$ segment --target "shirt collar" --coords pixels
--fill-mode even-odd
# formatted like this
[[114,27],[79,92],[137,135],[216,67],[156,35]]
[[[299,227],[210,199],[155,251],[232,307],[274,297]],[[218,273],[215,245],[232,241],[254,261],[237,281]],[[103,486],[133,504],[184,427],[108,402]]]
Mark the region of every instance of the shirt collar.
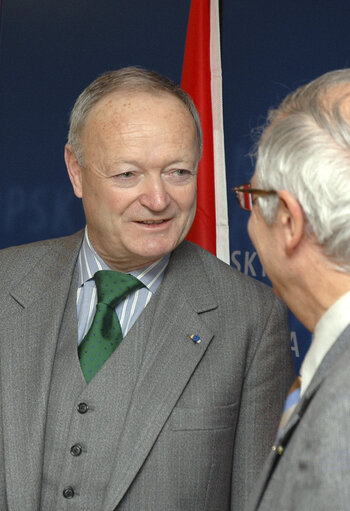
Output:
[[321,317],[316,325],[310,348],[307,353],[302,364],[300,372],[302,378],[301,393],[302,395],[311,381],[326,354],[335,342],[343,330],[347,327],[350,322],[350,292],[347,292],[338,299]]
[[[83,287],[85,283],[91,280],[96,272],[100,270],[109,270],[111,269],[94,249],[88,235],[87,227],[85,227],[85,232],[83,242],[80,250],[78,259],[79,275],[79,287]],[[137,278],[153,293],[154,293],[159,284],[159,279],[163,274],[169,262],[170,254],[169,254],[147,266],[128,272]]]

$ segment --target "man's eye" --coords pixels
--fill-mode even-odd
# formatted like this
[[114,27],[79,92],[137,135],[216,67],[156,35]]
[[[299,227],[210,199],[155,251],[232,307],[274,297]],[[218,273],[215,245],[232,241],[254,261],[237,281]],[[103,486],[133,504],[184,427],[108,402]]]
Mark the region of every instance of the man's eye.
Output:
[[118,178],[123,179],[127,179],[133,177],[134,177],[134,173],[130,171],[127,171],[116,175],[115,177]]
[[126,172],[121,172],[112,176],[111,175],[112,183],[118,186],[123,187],[127,187],[134,186],[138,181],[137,177],[138,175],[136,172],[132,171],[124,171]]
[[180,181],[186,180],[190,178],[191,178],[194,173],[191,171],[187,169],[173,169],[169,174],[171,178]]

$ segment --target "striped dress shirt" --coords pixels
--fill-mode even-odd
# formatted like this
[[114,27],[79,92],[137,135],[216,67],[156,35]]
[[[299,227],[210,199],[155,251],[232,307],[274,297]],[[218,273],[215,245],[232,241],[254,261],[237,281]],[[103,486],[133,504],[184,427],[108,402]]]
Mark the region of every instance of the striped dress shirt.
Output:
[[[78,257],[79,283],[77,293],[78,343],[80,343],[90,328],[95,312],[97,300],[96,286],[93,277],[96,272],[100,270],[110,270],[108,266],[96,252],[90,242],[86,228],[83,242]],[[169,254],[145,267],[129,272],[143,283],[144,287],[133,292],[123,300],[115,309],[121,325],[123,336],[126,335],[150,300],[162,281],[164,275],[164,271],[168,263],[170,255]]]

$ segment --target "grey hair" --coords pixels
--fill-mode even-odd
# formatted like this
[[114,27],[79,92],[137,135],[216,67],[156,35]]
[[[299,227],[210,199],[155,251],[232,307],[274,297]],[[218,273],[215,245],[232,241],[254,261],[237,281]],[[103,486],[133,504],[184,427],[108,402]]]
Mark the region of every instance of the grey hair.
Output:
[[191,97],[181,88],[168,78],[155,72],[138,67],[127,67],[122,69],[105,72],[96,79],[80,94],[75,103],[71,112],[68,138],[68,142],[80,164],[84,165],[84,157],[81,142],[81,136],[87,116],[97,102],[109,94],[116,92],[126,92],[130,93],[142,91],[152,93],[168,93],[178,98],[186,107],[189,111],[194,121],[196,129],[198,148],[198,160],[202,154],[203,140],[200,118],[197,110]]
[[[350,87],[350,68],[330,72],[289,94],[278,108],[270,111],[267,124],[258,143],[256,155],[256,171],[257,185],[263,189],[286,190],[295,196],[302,208],[307,222],[307,233],[314,236],[326,256],[342,271],[350,272]],[[260,209],[267,223],[272,224],[276,215],[278,204],[278,196],[258,197]]]

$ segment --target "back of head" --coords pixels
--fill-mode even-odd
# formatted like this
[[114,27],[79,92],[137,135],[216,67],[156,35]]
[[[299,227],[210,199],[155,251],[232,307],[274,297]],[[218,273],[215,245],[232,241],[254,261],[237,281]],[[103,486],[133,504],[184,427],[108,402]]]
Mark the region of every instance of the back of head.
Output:
[[71,113],[70,120],[70,126],[68,136],[68,142],[79,162],[84,166],[84,157],[81,145],[81,134],[88,114],[101,99],[110,94],[119,92],[128,93],[147,92],[151,94],[168,93],[178,98],[186,107],[193,118],[196,128],[198,144],[198,153],[200,158],[202,150],[202,134],[200,120],[198,112],[190,96],[170,79],[164,76],[152,71],[137,67],[128,67],[117,70],[109,71],[101,75],[88,86],[80,95],[77,99]]
[[[350,272],[350,78],[350,69],[330,72],[289,94],[278,108],[270,111],[267,124],[258,143],[256,173],[258,186],[264,189],[287,190],[297,198],[306,216],[308,233],[315,237],[324,254],[343,271]],[[276,196],[258,198],[261,211],[268,223],[272,224],[277,210],[278,200]]]

